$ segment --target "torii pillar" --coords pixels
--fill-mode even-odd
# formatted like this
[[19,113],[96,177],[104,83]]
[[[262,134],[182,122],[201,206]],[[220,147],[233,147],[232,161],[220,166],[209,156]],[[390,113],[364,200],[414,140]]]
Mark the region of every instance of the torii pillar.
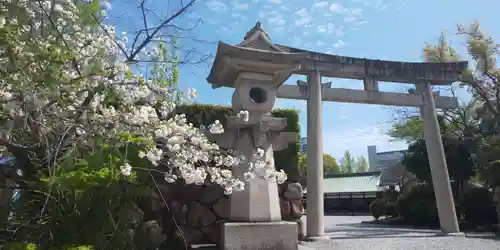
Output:
[[315,70],[307,73],[307,84],[306,88],[307,102],[307,136],[308,140],[307,151],[307,211],[306,235],[309,240],[323,239],[324,234],[324,202],[323,179],[323,140],[322,125],[323,121],[322,116],[322,92],[323,86],[321,82],[321,76],[319,71]]
[[424,136],[430,167],[432,180],[440,223],[442,233],[447,234],[458,234],[460,232],[451,186],[446,159],[444,152],[444,148],[442,140],[435,106],[434,95],[432,91],[431,86],[428,82],[423,82],[415,85],[416,91],[422,94],[424,105],[419,107],[421,116],[424,122]]

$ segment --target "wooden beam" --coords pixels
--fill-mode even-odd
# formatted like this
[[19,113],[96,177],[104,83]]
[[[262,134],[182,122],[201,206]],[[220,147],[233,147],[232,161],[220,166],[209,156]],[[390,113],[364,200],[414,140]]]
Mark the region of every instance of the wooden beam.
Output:
[[[329,89],[323,89],[323,101],[339,102],[354,103],[375,104],[393,106],[397,106],[418,107],[424,104],[421,94],[412,94],[387,92],[369,91],[352,89],[336,88],[331,88]],[[307,100],[306,96],[301,93],[299,86],[289,85],[282,85],[278,90],[278,98],[290,99]],[[458,108],[458,102],[456,98],[443,96],[436,96],[435,98],[436,108],[443,109],[449,109]]]

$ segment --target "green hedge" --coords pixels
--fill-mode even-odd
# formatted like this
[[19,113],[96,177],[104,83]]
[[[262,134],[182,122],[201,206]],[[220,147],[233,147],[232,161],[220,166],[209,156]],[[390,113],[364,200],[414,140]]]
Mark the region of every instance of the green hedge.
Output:
[[[185,114],[188,121],[197,127],[203,125],[207,126],[217,120],[221,122],[223,126],[226,126],[226,116],[233,113],[232,108],[228,106],[208,105],[195,104],[191,105],[177,106],[176,113],[181,114]],[[276,167],[278,169],[283,169],[287,174],[289,180],[294,182],[298,181],[299,177],[298,158],[299,160],[299,148],[300,140],[299,142],[299,135],[295,143],[290,143],[288,147],[281,151],[275,151],[274,155]],[[275,109],[271,111],[272,116],[287,118],[287,125],[283,132],[293,132],[300,133],[299,118],[297,111],[292,109]]]
[[398,212],[401,217],[407,222],[413,225],[420,226],[418,225],[433,226],[439,226],[439,220],[434,192],[433,188],[430,184],[415,183],[407,193],[402,194],[399,198],[397,202],[399,210]]
[[375,219],[378,220],[383,214],[384,216],[384,210],[386,203],[386,201],[382,199],[377,199],[370,203],[369,208],[370,212]]
[[473,225],[478,226],[490,226],[498,221],[496,210],[495,202],[493,198],[493,193],[486,188],[480,187],[473,187],[473,188],[466,190],[460,202],[460,211],[464,216],[465,220]]

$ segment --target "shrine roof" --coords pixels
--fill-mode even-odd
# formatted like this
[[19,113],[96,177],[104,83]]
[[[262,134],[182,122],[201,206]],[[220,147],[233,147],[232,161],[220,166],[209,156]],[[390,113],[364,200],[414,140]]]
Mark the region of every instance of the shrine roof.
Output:
[[325,194],[332,193],[350,193],[373,192],[378,192],[383,190],[379,187],[381,172],[364,172],[362,173],[339,174],[328,176],[323,179],[323,190]]

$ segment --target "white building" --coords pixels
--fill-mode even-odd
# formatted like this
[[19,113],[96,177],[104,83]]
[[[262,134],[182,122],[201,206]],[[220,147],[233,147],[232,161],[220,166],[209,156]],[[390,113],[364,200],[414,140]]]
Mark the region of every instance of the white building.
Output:
[[300,140],[300,154],[306,154],[307,152],[307,137],[302,137]]
[[368,152],[369,171],[382,171],[392,166],[398,165],[402,160],[406,151],[406,150],[389,151],[383,152],[377,152],[377,149],[375,145],[367,146]]

